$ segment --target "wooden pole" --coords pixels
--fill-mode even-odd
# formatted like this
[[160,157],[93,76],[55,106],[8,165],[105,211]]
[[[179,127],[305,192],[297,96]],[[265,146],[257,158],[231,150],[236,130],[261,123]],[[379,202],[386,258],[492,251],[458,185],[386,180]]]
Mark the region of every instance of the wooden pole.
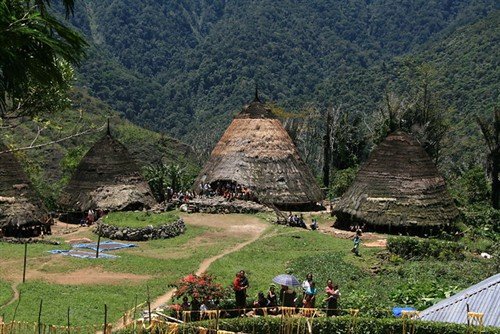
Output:
[[135,332],[136,328],[136,315],[137,305],[137,301],[138,297],[136,293],[135,297],[135,301],[133,315],[132,319],[133,323],[133,332]]
[[42,334],[41,333],[42,328],[41,323],[42,307],[43,303],[43,299],[41,299],[39,308],[38,319],[38,334]]
[[105,303],[104,308],[105,312],[104,313],[104,327],[103,334],[107,334],[107,315],[108,309],[107,311],[107,306]]
[[68,334],[70,334],[70,308],[68,305],[67,314],[67,330]]
[[98,258],[99,254],[100,243],[101,235],[101,228],[99,225],[98,232],[98,238],[96,252],[96,258]]
[[149,321],[151,324],[151,308],[150,297],[149,286],[147,286],[147,299],[148,307]]
[[27,260],[27,245],[28,245],[26,241],[25,245],[24,256],[23,273],[23,277],[22,282],[25,283],[26,272]]

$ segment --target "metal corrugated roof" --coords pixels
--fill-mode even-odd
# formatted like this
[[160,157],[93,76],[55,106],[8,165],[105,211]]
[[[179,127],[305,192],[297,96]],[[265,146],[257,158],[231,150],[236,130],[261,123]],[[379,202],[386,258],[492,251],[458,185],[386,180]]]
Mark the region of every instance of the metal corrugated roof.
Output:
[[419,318],[423,320],[445,322],[467,324],[467,305],[468,303],[470,312],[476,312],[484,314],[483,322],[485,326],[491,326],[500,327],[500,273],[489,278],[442,301],[420,313]]

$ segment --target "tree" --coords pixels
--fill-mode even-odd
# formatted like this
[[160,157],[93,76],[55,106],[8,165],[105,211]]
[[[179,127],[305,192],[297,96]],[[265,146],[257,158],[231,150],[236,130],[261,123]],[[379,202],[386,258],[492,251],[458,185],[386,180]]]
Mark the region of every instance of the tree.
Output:
[[[72,70],[70,65],[78,65],[84,56],[84,50],[86,43],[79,34],[62,23],[47,9],[51,5],[49,0],[12,0],[0,2],[0,120],[3,124],[26,117],[31,117],[54,110],[61,110],[67,106],[66,95],[70,87],[72,76]],[[63,0],[67,16],[72,13],[74,4],[72,0]]]
[[186,175],[185,169],[176,164],[172,164],[168,165],[162,162],[161,162],[144,167],[144,171],[145,177],[156,199],[160,202],[166,201],[165,200],[166,187],[170,187],[174,193],[181,191],[185,187],[189,186],[188,183],[191,177]]
[[436,92],[435,71],[431,66],[424,64],[417,66],[411,64],[406,67],[407,77],[404,78],[406,87],[404,92],[398,93],[386,90],[383,103],[379,110],[381,118],[375,122],[374,139],[375,143],[381,142],[388,134],[397,130],[401,130],[411,134],[419,141],[429,155],[434,159],[435,163],[439,161],[441,150],[442,142],[449,128],[449,123],[448,118],[449,110],[443,107],[443,104]]
[[495,209],[500,209],[500,108],[495,107],[494,112],[494,121],[492,125],[486,121],[478,117],[477,120],[482,132],[489,151],[488,158],[488,170],[491,176],[492,182],[492,191],[491,195],[492,207]]

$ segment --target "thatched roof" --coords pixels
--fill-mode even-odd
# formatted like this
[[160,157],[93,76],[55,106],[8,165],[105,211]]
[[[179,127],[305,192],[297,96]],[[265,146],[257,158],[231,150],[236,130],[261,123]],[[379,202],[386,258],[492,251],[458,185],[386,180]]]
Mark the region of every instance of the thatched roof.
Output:
[[151,207],[155,202],[148,184],[141,175],[138,166],[125,147],[108,133],[102,139],[95,143],[82,160],[62,194],[60,204],[69,211],[83,212],[89,209],[100,209],[113,211],[143,209]]
[[[46,212],[30,181],[17,160],[10,151],[5,153],[0,153],[0,228],[8,225],[15,226],[32,225],[36,225],[44,222]],[[7,151],[8,149],[4,144],[0,143],[0,151]]]
[[280,122],[264,104],[257,98],[236,116],[212,152],[211,156],[195,182],[195,187],[202,183],[212,183],[218,181],[232,181],[249,188],[261,203],[270,203],[280,206],[295,206],[313,204],[322,199],[323,195],[307,165],[303,162],[297,150],[290,137]]
[[443,226],[454,220],[458,216],[458,211],[447,191],[445,181],[428,155],[418,142],[409,135],[403,132],[396,132],[389,135],[371,154],[368,160],[361,168],[352,185],[346,192],[335,206],[333,211],[337,216],[340,225],[352,222],[363,222],[373,226],[386,227],[422,227]]

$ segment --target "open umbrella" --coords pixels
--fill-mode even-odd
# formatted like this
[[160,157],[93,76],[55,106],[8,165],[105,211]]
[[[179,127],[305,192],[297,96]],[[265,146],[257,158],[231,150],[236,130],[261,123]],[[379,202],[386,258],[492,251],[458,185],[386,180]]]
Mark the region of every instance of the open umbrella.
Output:
[[273,278],[273,282],[280,285],[284,285],[290,287],[296,287],[301,285],[297,278],[295,276],[287,274],[282,274]]

